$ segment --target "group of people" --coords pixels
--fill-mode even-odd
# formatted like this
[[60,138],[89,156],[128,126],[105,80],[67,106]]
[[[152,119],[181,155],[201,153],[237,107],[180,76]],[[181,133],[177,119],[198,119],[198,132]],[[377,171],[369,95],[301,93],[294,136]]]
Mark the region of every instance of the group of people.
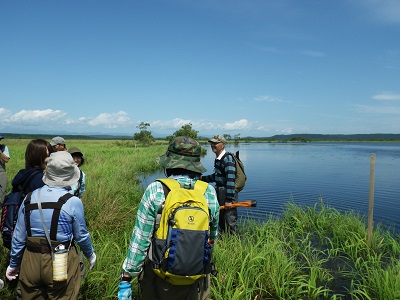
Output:
[[[79,168],[83,163],[83,153],[77,148],[67,149],[65,140],[61,137],[55,137],[49,142],[42,139],[31,140],[26,147],[25,156],[25,168],[20,170],[12,180],[12,193],[24,188],[23,192],[27,195],[19,208],[17,222],[14,230],[11,244],[10,261],[6,271],[6,278],[11,281],[18,278],[17,295],[18,299],[77,299],[81,282],[81,268],[79,256],[81,251],[88,260],[90,269],[95,265],[96,257],[90,235],[86,227],[83,203],[80,198],[85,189],[83,172]],[[62,271],[66,273],[65,279],[56,276],[60,270],[54,271],[61,261]],[[7,161],[11,158],[7,148]],[[76,243],[79,247],[80,251],[76,248]]]
[[[28,144],[25,155],[25,169],[20,171],[13,180],[13,186],[33,172],[37,173],[29,184],[30,199],[25,200],[19,211],[19,215],[12,242],[10,263],[6,273],[7,280],[15,280],[19,275],[19,286],[22,299],[77,299],[80,283],[77,243],[89,262],[89,269],[95,265],[96,257],[89,233],[86,227],[83,204],[80,199],[85,187],[85,175],[79,168],[84,161],[82,152],[77,148],[67,149],[65,141],[62,137],[55,137],[49,143],[42,139],[33,140]],[[237,210],[231,206],[238,200],[234,187],[236,168],[234,158],[225,151],[226,139],[219,134],[208,141],[216,157],[214,164],[214,172],[208,175],[202,175],[207,171],[200,161],[201,147],[197,141],[188,137],[176,137],[171,141],[165,154],[157,158],[157,162],[164,168],[166,176],[175,180],[182,186],[193,186],[198,179],[215,185],[208,184],[204,194],[209,210],[210,238],[215,243],[220,231],[232,234],[237,233]],[[165,201],[164,186],[156,180],[147,187],[140,202],[132,235],[125,259],[123,263],[118,294],[118,299],[132,299],[130,281],[137,276],[143,299],[207,299],[210,292],[210,279],[207,273],[207,280],[201,280],[191,285],[175,286],[166,282],[154,273],[149,258],[149,250],[158,208]],[[55,273],[53,264],[59,248],[68,249],[66,280],[56,281],[54,277]],[[59,209],[58,223],[52,223],[54,212]],[[7,161],[11,158],[7,148],[0,153],[7,155]],[[63,202],[59,208],[47,204]],[[62,200],[66,193],[70,194],[68,201]],[[6,163],[2,156],[2,166]],[[220,211],[220,205],[226,207]],[[46,231],[50,231],[51,239]]]

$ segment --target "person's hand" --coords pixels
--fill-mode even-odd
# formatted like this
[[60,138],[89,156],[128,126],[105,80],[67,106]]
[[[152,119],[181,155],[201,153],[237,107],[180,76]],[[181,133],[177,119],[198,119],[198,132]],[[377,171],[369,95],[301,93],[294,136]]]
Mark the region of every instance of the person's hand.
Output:
[[131,283],[125,281],[123,281],[119,283],[118,298],[120,300],[132,300],[132,296]]
[[96,260],[96,255],[93,251],[93,254],[88,258],[89,264],[88,270],[90,270],[94,267]]
[[19,269],[17,268],[13,268],[9,266],[8,265],[6,272],[6,276],[9,281],[15,280],[17,278],[19,271]]
[[225,209],[231,209],[232,207],[232,202],[225,202],[224,205]]
[[4,281],[0,279],[0,289],[4,288]]

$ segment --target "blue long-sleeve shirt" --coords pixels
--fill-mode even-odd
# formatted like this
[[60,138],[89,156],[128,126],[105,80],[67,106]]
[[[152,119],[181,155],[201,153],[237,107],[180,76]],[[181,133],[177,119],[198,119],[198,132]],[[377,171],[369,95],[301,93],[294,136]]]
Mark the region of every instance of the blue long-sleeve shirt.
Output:
[[[84,213],[84,208],[82,202],[79,198],[74,196],[69,199],[61,208],[60,216],[57,229],[57,241],[64,242],[70,241],[73,238],[88,259],[92,255],[94,251],[89,232],[87,230]],[[13,268],[19,267],[21,262],[27,238],[26,224],[25,219],[25,206],[23,202],[19,210],[18,217],[12,240],[12,245],[10,261],[10,266]],[[42,203],[49,202],[57,202],[59,198],[68,192],[68,189],[59,187],[51,187],[46,185],[32,192],[30,203],[37,203],[38,196],[40,192],[40,200]],[[41,219],[39,210],[35,210],[30,211],[30,223],[32,236],[37,237],[46,237]],[[51,222],[53,209],[42,209],[47,230],[51,230]]]
[[214,161],[214,173],[206,176],[202,176],[202,180],[206,182],[215,182],[217,186],[226,187],[226,202],[233,202],[235,199],[235,186],[236,170],[236,166],[234,158],[224,149],[220,154]]

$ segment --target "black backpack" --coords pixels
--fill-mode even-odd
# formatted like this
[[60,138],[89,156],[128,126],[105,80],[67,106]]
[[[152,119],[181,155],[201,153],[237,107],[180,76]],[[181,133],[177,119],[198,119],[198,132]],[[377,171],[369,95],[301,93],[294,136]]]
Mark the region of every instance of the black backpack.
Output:
[[18,187],[14,187],[10,193],[5,196],[5,200],[3,204],[2,209],[1,221],[0,230],[2,234],[3,246],[11,250],[11,242],[14,229],[17,221],[18,215],[18,211],[21,204],[25,197],[30,191],[27,190],[30,183],[35,175],[42,171],[36,170],[30,174],[23,184],[18,185]]

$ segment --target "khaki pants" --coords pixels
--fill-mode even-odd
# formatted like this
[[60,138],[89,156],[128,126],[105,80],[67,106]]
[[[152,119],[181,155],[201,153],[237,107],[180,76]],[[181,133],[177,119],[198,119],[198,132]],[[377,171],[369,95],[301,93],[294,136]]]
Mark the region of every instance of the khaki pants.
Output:
[[0,208],[4,202],[4,200],[6,193],[8,178],[7,179],[7,174],[4,170],[3,172],[0,168]]
[[[52,278],[53,274],[51,253],[36,253],[25,250],[21,264],[19,276],[19,283],[21,290],[21,296],[23,300],[38,299],[78,299],[79,292],[81,281],[81,277],[77,250],[72,246],[68,254],[68,280],[61,282],[53,282]],[[29,240],[36,244],[39,248],[41,244],[47,244],[47,240],[44,238],[30,237]]]
[[155,274],[151,267],[151,264],[147,259],[143,271],[139,277],[139,282],[142,295],[142,299],[147,300],[203,300],[208,299],[210,292],[210,279],[209,275],[204,279],[200,279],[192,285],[186,286],[178,286],[172,285],[162,280],[159,276]]

